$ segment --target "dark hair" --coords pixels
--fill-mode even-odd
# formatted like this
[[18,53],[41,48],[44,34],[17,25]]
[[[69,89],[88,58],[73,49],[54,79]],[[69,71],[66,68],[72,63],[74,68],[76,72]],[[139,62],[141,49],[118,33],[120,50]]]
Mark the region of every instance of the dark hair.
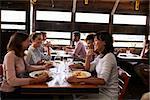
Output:
[[113,54],[114,50],[113,43],[113,39],[111,35],[107,32],[98,32],[97,31],[96,36],[98,40],[102,39],[100,40],[105,41],[106,44],[105,47],[104,51],[102,52],[104,55],[110,52],[112,52]]
[[78,36],[80,39],[80,32],[79,31],[75,31],[73,32],[74,36]]
[[30,38],[31,41],[36,39],[40,34],[41,36],[41,33],[34,33],[36,34],[32,34],[31,33]]
[[15,51],[15,55],[19,57],[23,57],[24,55],[24,51],[22,46],[22,42],[26,40],[29,36],[28,34],[21,32],[17,32],[15,33],[11,36],[9,41],[7,45],[7,51],[15,50],[13,51]]
[[86,37],[86,41],[90,40],[94,42],[94,39],[95,35],[94,34],[90,34]]

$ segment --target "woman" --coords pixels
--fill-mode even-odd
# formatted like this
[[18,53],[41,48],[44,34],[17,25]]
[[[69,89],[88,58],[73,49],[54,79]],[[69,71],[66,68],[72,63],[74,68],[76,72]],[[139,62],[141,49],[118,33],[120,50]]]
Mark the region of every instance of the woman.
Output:
[[1,86],[0,90],[4,92],[11,92],[15,90],[17,88],[14,88],[20,86],[24,85],[37,83],[44,82],[48,79],[48,76],[45,72],[44,74],[40,76],[35,79],[36,78],[31,78],[28,76],[28,72],[36,70],[42,70],[46,68],[46,69],[50,66],[37,66],[39,67],[31,66],[27,65],[24,60],[24,52],[28,47],[30,43],[28,34],[23,33],[16,33],[12,35],[7,46],[8,53],[5,55],[3,63],[3,76],[4,76],[2,85]]
[[[117,64],[116,59],[113,53],[113,43],[112,36],[105,32],[98,32],[95,37],[94,40],[94,50],[89,50],[86,56],[85,65],[85,69],[89,71],[91,71],[96,70],[97,76],[96,78],[93,77],[85,79],[77,79],[77,78],[73,76],[68,78],[68,82],[77,82],[81,83],[90,84],[98,85],[100,86],[99,90],[99,94],[88,95],[88,100],[92,99],[93,100],[117,100],[118,98],[118,79]],[[90,62],[90,60],[94,52],[94,51],[99,52],[99,55],[93,60],[95,61]]]
[[42,53],[47,52],[47,56],[48,54],[50,57],[51,53],[52,51],[53,53],[52,45],[50,41],[46,41],[47,39],[47,33],[45,32],[40,32],[41,34],[42,43],[40,49],[40,50]]
[[47,60],[47,61],[50,60],[50,56],[46,55],[44,55],[44,53],[40,51],[41,47],[40,49],[42,43],[41,34],[42,33],[34,33],[36,34],[32,34],[30,38],[31,38],[31,41],[32,43],[28,49],[28,52],[25,59],[28,64],[35,65],[40,65],[44,64],[44,61]]

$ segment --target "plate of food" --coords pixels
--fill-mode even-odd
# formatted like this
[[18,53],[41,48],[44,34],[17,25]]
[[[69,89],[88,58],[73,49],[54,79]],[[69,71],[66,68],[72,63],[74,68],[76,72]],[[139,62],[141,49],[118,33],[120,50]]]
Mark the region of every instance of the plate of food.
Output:
[[91,76],[91,73],[90,73],[86,71],[73,71],[72,76],[74,76],[78,78],[87,78]]
[[30,77],[36,78],[40,76],[41,75],[43,75],[48,74],[50,78],[50,73],[49,75],[48,71],[44,70],[39,70],[41,71],[34,71],[30,73],[29,74]]

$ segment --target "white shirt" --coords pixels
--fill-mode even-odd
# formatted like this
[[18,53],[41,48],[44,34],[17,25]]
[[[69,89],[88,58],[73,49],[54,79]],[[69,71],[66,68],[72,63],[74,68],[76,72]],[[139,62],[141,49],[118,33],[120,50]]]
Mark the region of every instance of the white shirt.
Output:
[[100,87],[99,92],[111,97],[119,95],[118,94],[118,90],[119,92],[118,85],[118,75],[117,64],[116,59],[113,53],[107,53],[103,58],[102,55],[98,55],[92,63],[91,61],[91,66],[90,71],[95,70],[96,70],[97,74],[97,77],[100,78],[104,79],[106,83],[105,86]]
[[50,60],[50,56],[44,55],[45,54],[41,52],[40,49],[41,48],[35,48],[31,45],[28,49],[28,52],[26,57],[25,60],[28,64],[37,64],[38,61],[45,60]]
[[86,53],[86,48],[82,41],[80,40],[76,43],[75,48],[73,53],[75,56],[76,57],[81,59],[85,59]]

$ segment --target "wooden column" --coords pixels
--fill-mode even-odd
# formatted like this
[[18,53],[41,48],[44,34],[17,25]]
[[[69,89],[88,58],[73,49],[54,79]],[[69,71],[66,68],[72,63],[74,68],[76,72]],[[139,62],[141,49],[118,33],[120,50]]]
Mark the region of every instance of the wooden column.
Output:
[[110,15],[109,22],[109,34],[112,34],[112,28],[113,20],[113,16],[117,8],[120,1],[121,0],[116,0]]
[[[1,52],[2,54],[1,49],[2,48],[1,45],[2,45],[0,41],[0,63],[2,63],[2,55]],[[2,32],[1,27],[1,19],[0,22],[0,39],[1,41],[1,36]],[[0,20],[1,18],[1,9],[0,11]]]
[[145,36],[145,40],[148,40],[149,30],[149,24],[150,26],[149,20],[150,20],[148,15],[147,14],[146,23],[146,31]]
[[113,20],[113,15],[110,14],[109,21],[109,34],[112,34],[112,30]]
[[36,4],[33,4],[33,11],[32,24],[32,32],[35,32],[36,30],[36,6],[35,8]]
[[71,24],[72,22],[71,26],[72,24],[71,29],[72,27],[71,32],[71,43],[70,43],[73,47],[74,43],[72,40],[73,34],[72,33],[75,29],[75,16],[76,8],[77,0],[73,0],[72,13]]

